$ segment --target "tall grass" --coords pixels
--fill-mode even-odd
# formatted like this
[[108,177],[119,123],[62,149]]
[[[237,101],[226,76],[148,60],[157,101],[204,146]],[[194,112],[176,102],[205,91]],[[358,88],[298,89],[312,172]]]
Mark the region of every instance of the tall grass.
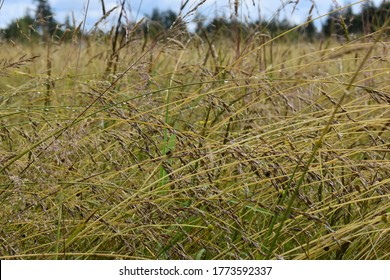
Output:
[[288,33],[272,39],[269,35],[250,33],[246,39],[236,36],[234,41],[174,33],[174,27],[165,39],[145,42],[134,31],[128,41],[120,41],[120,36],[85,38],[81,46],[76,43],[50,44],[50,69],[48,69],[46,49],[30,45],[16,44],[6,58],[2,58],[0,89],[0,202],[0,254],[3,259],[389,259],[390,170],[389,46],[386,25],[376,32],[342,43],[332,39],[321,41],[289,41]]

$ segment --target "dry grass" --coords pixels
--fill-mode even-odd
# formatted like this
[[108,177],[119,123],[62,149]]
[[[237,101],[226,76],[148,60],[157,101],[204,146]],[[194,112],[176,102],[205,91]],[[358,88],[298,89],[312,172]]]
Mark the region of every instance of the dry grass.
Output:
[[[111,46],[98,38],[82,46],[78,60],[78,46],[73,44],[52,45],[49,59],[44,46],[15,45],[1,68],[0,95],[0,199],[2,207],[0,214],[0,254],[3,259],[144,259],[389,259],[390,171],[390,92],[388,80],[390,69],[388,38],[378,32],[363,40],[356,40],[347,44],[314,42],[289,42],[282,37],[271,41],[254,37],[238,48],[235,42],[215,41],[212,46],[196,36],[183,43],[176,40],[164,40],[143,49],[139,41],[130,42],[120,50],[115,72],[107,72],[107,64],[112,54]],[[50,77],[47,70],[47,58],[51,61]]]

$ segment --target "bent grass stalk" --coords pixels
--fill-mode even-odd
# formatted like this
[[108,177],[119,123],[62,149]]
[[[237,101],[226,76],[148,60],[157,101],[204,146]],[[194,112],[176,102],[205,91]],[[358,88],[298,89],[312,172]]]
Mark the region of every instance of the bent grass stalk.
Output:
[[[237,58],[237,41],[214,37],[194,38],[186,44],[171,39],[155,41],[148,59],[138,40],[144,40],[147,51],[151,43],[136,34],[121,48],[120,59],[110,78],[102,74],[112,51],[112,38],[88,36],[89,43],[96,39],[97,44],[86,45],[77,59],[77,46],[64,42],[52,45],[50,57],[52,61],[51,78],[55,80],[51,107],[44,107],[45,81],[45,63],[30,62],[0,80],[0,118],[0,197],[3,207],[0,216],[0,253],[4,258],[87,259],[245,259],[281,258],[290,259],[387,259],[389,242],[388,149],[387,62],[386,41],[372,45],[370,36],[382,41],[379,30],[342,44],[332,39],[325,45],[316,40],[310,44],[281,36],[262,42],[252,33],[244,41],[249,45],[240,49]],[[42,55],[39,48],[11,48],[13,57]],[[258,67],[263,58],[266,44],[273,61],[272,69]],[[111,124],[102,129],[99,119]]]
[[[366,53],[359,66],[350,80],[348,84],[342,94],[331,115],[318,140],[315,141],[311,154],[297,183],[293,194],[288,202],[286,209],[283,214],[280,221],[279,225],[275,232],[275,235],[269,246],[266,258],[269,259],[272,254],[285,222],[289,216],[291,212],[291,208],[293,203],[297,196],[302,185],[306,175],[310,168],[312,163],[316,156],[317,152],[322,146],[325,136],[330,129],[337,113],[337,112],[342,105],[345,98],[350,90],[356,79],[358,75],[368,59],[372,51],[378,42],[386,28],[382,28],[376,38],[374,42]],[[293,181],[294,172],[291,178],[287,187],[287,191],[291,188],[291,184]],[[385,25],[386,27],[390,20],[388,19]]]
[[[171,95],[171,91],[173,84],[174,78],[186,49],[183,45],[183,49],[180,54],[174,69],[170,77],[168,87],[166,90],[165,103],[165,120],[164,135],[162,147],[162,155],[167,156],[174,151],[176,140],[176,133],[170,133],[168,128],[171,124],[170,111]],[[160,186],[166,185],[169,180],[169,173],[165,170],[163,166],[160,166],[159,178],[160,180]],[[171,162],[171,159],[168,159],[168,162]],[[187,46],[190,41],[188,41],[186,45]]]

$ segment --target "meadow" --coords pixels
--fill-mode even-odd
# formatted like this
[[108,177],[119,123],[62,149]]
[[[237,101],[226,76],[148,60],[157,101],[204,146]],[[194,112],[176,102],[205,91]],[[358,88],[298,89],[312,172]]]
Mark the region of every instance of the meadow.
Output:
[[288,33],[273,37],[255,33],[240,40],[210,39],[195,35],[184,37],[168,36],[161,40],[147,41],[135,34],[119,48],[115,38],[98,35],[66,42],[2,43],[0,74],[0,255],[2,259],[390,259],[390,109],[388,25],[377,31],[341,42],[333,38],[310,41],[287,39]]

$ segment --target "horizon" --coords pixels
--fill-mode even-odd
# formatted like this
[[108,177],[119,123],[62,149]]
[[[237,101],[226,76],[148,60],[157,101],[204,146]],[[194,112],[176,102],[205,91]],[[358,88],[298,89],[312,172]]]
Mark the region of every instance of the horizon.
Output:
[[[314,2],[315,4],[312,14],[313,18],[319,17],[327,13],[336,1],[339,6],[344,6],[349,4],[353,4],[353,11],[358,12],[361,6],[365,1],[354,1],[344,0],[340,1],[328,0],[324,1],[304,0],[296,3],[285,4],[291,1],[279,1],[243,0],[240,9],[240,16],[239,17],[241,21],[251,21],[262,20],[269,21],[279,9],[280,11],[278,19],[287,19],[291,24],[298,25],[304,23]],[[54,14],[55,19],[60,23],[64,23],[66,18],[75,19],[78,25],[84,18],[86,10],[87,12],[86,27],[88,31],[103,16],[101,4],[101,0],[70,0],[66,2],[59,0],[48,0]],[[182,0],[162,0],[157,3],[152,0],[134,0],[130,2],[126,2],[127,15],[129,20],[135,21],[139,20],[143,17],[150,15],[155,8],[162,12],[171,10],[178,14]],[[4,0],[0,0],[0,28],[5,28],[14,20],[28,14],[33,15],[35,8],[35,0],[15,0],[11,2]],[[205,19],[211,19],[220,16],[228,18],[233,12],[232,4],[232,0],[206,0],[204,4],[199,7],[198,11]],[[119,8],[111,14],[100,28],[104,29],[104,24],[108,29],[115,23]],[[107,11],[119,5],[119,1],[111,0],[104,1],[106,10]],[[199,0],[190,0],[183,12],[185,14],[200,2]],[[189,15],[185,20],[190,30],[192,30],[194,24],[192,23],[193,15]],[[323,17],[313,23],[319,31],[326,17]],[[374,3],[377,7],[384,0],[373,0]]]

